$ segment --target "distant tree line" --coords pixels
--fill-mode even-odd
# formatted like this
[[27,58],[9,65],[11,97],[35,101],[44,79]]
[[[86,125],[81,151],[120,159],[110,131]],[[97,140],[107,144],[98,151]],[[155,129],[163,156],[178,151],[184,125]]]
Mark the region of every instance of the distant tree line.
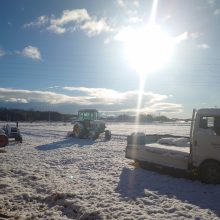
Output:
[[73,116],[74,115],[68,114],[64,114],[52,111],[35,111],[31,109],[29,110],[14,109],[0,108],[0,121],[31,121],[29,122],[38,121],[70,121]]
[[[52,111],[35,111],[32,109],[26,110],[18,109],[14,109],[0,108],[0,121],[31,121],[29,122],[38,121],[66,121],[64,122],[71,121],[77,118],[77,115],[69,114],[63,114],[58,112]],[[139,117],[139,122],[142,123],[148,123],[156,121],[163,122],[170,122],[178,120],[179,119],[171,119],[167,117],[162,115],[156,116],[149,114],[140,114]],[[99,118],[107,121],[128,122],[133,122],[137,119],[135,118],[137,117],[126,114],[120,114],[122,115],[114,116],[107,116],[103,118],[104,117]]]
[[[149,114],[140,114],[139,117],[139,122],[144,123],[152,122],[156,121],[163,122],[170,122],[175,120],[169,118],[165,116],[156,116]],[[115,117],[107,117],[106,119],[110,121],[128,122],[134,122],[136,120],[136,116],[126,115],[128,114],[121,114],[123,115],[119,115]]]

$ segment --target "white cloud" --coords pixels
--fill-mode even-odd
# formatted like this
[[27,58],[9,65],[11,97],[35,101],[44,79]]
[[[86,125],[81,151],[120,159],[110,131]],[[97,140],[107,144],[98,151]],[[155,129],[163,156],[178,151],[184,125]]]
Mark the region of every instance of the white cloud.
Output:
[[55,89],[61,87],[56,85],[54,86],[47,87],[50,89]]
[[86,9],[76,9],[74,10],[64,10],[61,17],[57,19],[52,19],[51,22],[54,25],[58,26],[62,26],[68,23],[73,21],[76,22],[80,23],[87,20],[90,20],[91,18]]
[[131,23],[142,23],[143,22],[143,18],[142,20],[141,18],[136,16],[133,16],[131,17],[127,20]]
[[220,9],[216,9],[214,12],[214,15],[219,15],[220,13]]
[[42,16],[40,16],[34,21],[23,25],[24,28],[33,27],[35,26],[40,27],[47,24],[49,21],[49,17],[44,15]]
[[10,99],[6,99],[5,102],[19,103],[28,103],[28,101],[26,99],[22,98],[8,98]]
[[[41,103],[57,105],[72,105],[81,108],[88,106],[93,108],[97,108],[104,111],[109,112],[120,112],[135,113],[138,97],[138,91],[132,91],[120,92],[115,90],[103,88],[97,88],[75,87],[63,87],[64,90],[72,91],[73,95],[67,95],[53,92],[45,91],[36,91],[24,90],[5,88],[0,88],[0,102],[20,103],[27,104],[27,103],[34,104]],[[164,102],[169,96],[154,93],[150,92],[143,92],[142,104],[140,112],[146,113],[163,112],[180,112],[182,109],[182,105],[173,103],[168,103]]]
[[33,26],[46,28],[46,30],[50,31],[56,34],[63,34],[66,32],[70,32],[78,30],[82,30],[89,36],[93,36],[98,35],[104,32],[109,32],[113,30],[107,23],[106,18],[102,18],[98,19],[94,16],[90,16],[86,9],[76,9],[72,10],[65,10],[63,11],[61,16],[57,18],[53,15],[49,16],[44,15],[37,18],[36,21],[25,24],[24,27],[33,27]]
[[133,0],[133,4],[137,7],[139,7],[140,6],[139,1],[140,0]]
[[68,27],[65,27],[65,25],[67,25],[71,23],[81,23],[85,21],[91,20],[91,18],[86,9],[77,9],[73,10],[64,10],[61,17],[59,18],[52,18],[50,21],[50,25],[46,28],[49,30],[55,33],[60,34],[65,33],[68,29],[69,31]]
[[49,25],[51,26],[47,27],[47,31],[48,30],[56,34],[62,34],[66,32],[66,28],[54,25]]
[[38,48],[36,47],[30,46],[25,47],[21,52],[18,52],[18,54],[21,54],[23,56],[36,60],[41,60],[41,54]]
[[[136,101],[138,97],[138,91],[132,91],[120,92],[115,90],[103,88],[95,88],[77,87],[63,87],[64,90],[75,91],[81,92],[85,94],[92,99],[94,103],[104,103],[108,105],[118,104],[122,105],[123,104],[128,104],[129,101],[132,106],[135,102],[136,105],[135,99]],[[160,101],[167,98],[167,96],[165,95],[156,94],[151,92],[146,92],[144,93],[143,94],[143,102],[151,103],[155,102]]]
[[171,103],[162,102],[160,103],[156,103],[151,106],[151,111],[155,113],[155,112],[166,113],[176,113],[180,112],[178,113],[182,112],[182,110],[183,106],[181,104],[177,104]]
[[176,43],[181,43],[179,42],[184,41],[188,39],[189,37],[189,36],[188,32],[183,32],[182,34],[178,35],[175,39]]
[[[63,89],[70,91],[77,92],[82,92],[82,98],[84,97],[83,94],[91,98],[90,101],[97,105],[101,106],[105,106],[104,111],[109,112],[121,112],[134,113],[137,111],[136,107],[139,93],[136,91],[131,91],[121,92],[109,89],[103,88],[96,88],[76,87],[64,87]],[[150,92],[144,92],[142,99],[142,104],[140,112],[147,113],[151,113],[159,111],[164,112],[181,112],[182,108],[182,104],[167,103],[161,102],[165,100],[170,96],[158,94]]]
[[88,98],[84,96],[83,100],[82,97],[74,97],[47,91],[38,91],[24,90],[5,88],[0,88],[0,95],[1,93],[0,101],[3,102],[21,102],[23,99],[23,103],[40,102],[51,104],[61,104],[70,103],[68,104],[74,103],[86,105],[86,104],[90,103]]
[[0,48],[0,57],[2,57],[6,54],[4,50]]
[[192,39],[196,39],[200,37],[201,35],[202,37],[202,33],[197,32],[193,32],[189,34]]
[[86,33],[88,36],[92,36],[99,35],[101,33],[106,32],[110,32],[114,30],[107,24],[107,23],[105,18],[103,18],[97,21],[95,20],[88,21],[84,23],[84,24],[80,26],[80,30],[81,29],[86,32]]
[[116,0],[117,5],[123,8],[127,7],[131,5],[132,6],[139,7],[139,0]]
[[211,47],[209,45],[204,43],[205,44],[201,44],[197,45],[198,48],[203,49],[209,49]]
[[207,2],[212,8],[215,4],[216,0],[207,0]]
[[119,6],[121,7],[125,7],[125,3],[124,0],[118,0],[116,1]]
[[64,90],[73,91],[77,91],[81,92],[85,94],[89,97],[90,97],[93,102],[97,104],[100,103],[104,103],[108,105],[119,103],[121,103],[124,98],[124,94],[116,91],[114,90],[102,88],[95,88],[77,87],[63,87]]

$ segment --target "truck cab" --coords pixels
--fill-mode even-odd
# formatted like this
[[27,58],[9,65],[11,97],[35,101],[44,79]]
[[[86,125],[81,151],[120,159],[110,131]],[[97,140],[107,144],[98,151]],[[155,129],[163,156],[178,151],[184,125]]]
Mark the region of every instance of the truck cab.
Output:
[[192,129],[191,136],[191,163],[192,167],[196,167],[200,169],[201,176],[205,169],[209,169],[206,167],[213,167],[212,169],[214,173],[219,173],[218,169],[220,169],[220,164],[219,166],[220,160],[220,109],[215,108],[213,109],[200,109],[194,113],[192,122],[191,131]]

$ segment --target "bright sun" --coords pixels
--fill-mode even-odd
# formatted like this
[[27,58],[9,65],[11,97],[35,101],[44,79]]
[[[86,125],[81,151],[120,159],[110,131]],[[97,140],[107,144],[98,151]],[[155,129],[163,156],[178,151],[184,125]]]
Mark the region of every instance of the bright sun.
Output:
[[135,29],[126,29],[123,35],[123,39],[125,46],[125,55],[129,63],[139,74],[144,75],[154,71],[159,68],[161,68],[165,64],[170,61],[173,52],[174,46],[174,41],[167,33],[163,31],[158,27],[154,25],[149,26]]

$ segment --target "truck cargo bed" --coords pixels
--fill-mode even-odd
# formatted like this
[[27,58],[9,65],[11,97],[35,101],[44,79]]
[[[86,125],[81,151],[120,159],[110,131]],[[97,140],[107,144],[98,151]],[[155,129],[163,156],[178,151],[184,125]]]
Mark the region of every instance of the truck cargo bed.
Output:
[[138,161],[148,162],[161,165],[163,166],[172,167],[185,170],[188,169],[188,164],[190,153],[190,147],[186,146],[178,147],[180,146],[170,145],[170,146],[162,144],[157,143],[157,139],[158,141],[161,136],[154,136],[150,135],[152,136],[146,136],[144,141],[145,143],[138,144],[130,142],[127,146],[126,149],[126,158],[132,159]]

